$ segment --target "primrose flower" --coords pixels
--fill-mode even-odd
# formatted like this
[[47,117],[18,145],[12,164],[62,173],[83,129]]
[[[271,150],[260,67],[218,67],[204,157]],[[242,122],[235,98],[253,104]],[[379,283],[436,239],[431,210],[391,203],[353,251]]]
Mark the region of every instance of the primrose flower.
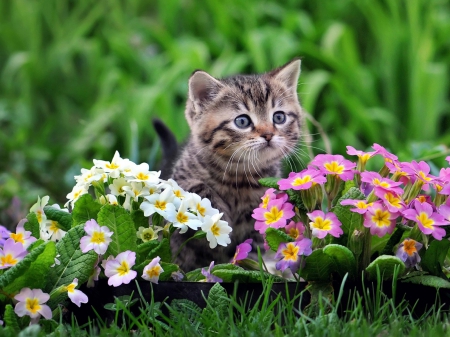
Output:
[[3,248],[0,248],[0,269],[5,269],[13,266],[23,259],[28,252],[20,242],[15,242],[11,237],[5,241]]
[[111,162],[107,161],[93,159],[94,167],[103,169],[105,173],[106,173],[112,178],[119,178],[121,172],[124,168],[125,164],[127,164],[127,161],[121,158],[119,152],[117,151],[116,150],[114,156]]
[[141,226],[136,233],[137,237],[141,239],[143,242],[147,242],[149,241],[158,239],[158,232],[159,232],[164,229],[156,226],[154,226],[158,228],[154,229],[153,227],[148,227],[146,228]]
[[31,317],[31,324],[34,324],[38,322],[41,315],[47,319],[52,319],[52,313],[50,307],[44,304],[48,301],[50,297],[49,294],[42,292],[42,290],[38,289],[23,288],[18,294],[13,297],[19,302],[15,306],[14,312],[20,317],[27,315]]
[[446,234],[444,229],[439,226],[444,226],[450,223],[441,214],[434,212],[432,205],[426,202],[421,203],[420,201],[414,200],[413,208],[403,211],[402,213],[405,218],[416,222],[419,228],[423,233],[427,235],[431,234],[436,240],[441,240],[444,235]]
[[98,281],[101,270],[99,266],[98,265],[98,261],[96,267],[95,265],[90,276],[86,284],[86,287],[91,288],[95,286],[95,281]]
[[219,212],[219,211],[211,206],[211,201],[207,198],[201,198],[198,194],[194,193],[190,193],[189,201],[190,199],[189,207],[191,211],[195,212],[200,220],[204,219],[206,215],[212,216],[212,215],[220,213]]
[[226,221],[220,220],[224,213],[220,213],[212,216],[206,216],[202,225],[201,228],[206,233],[206,237],[209,242],[209,245],[211,249],[215,248],[218,244],[222,246],[226,246],[231,243],[231,238],[230,240],[229,234],[232,230]]
[[307,214],[308,218],[312,221],[309,224],[312,231],[312,236],[317,238],[322,239],[328,234],[329,234],[335,237],[338,237],[343,234],[343,230],[341,228],[342,224],[334,213],[330,212],[326,214],[323,211],[317,210]]
[[287,234],[291,237],[296,241],[297,241],[303,238],[303,234],[305,230],[305,228],[302,222],[299,222],[295,223],[294,221],[290,221],[290,223],[284,228]]
[[142,278],[153,283],[159,284],[158,283],[159,277],[162,272],[165,272],[159,263],[161,259],[158,255],[146,266],[144,268]]
[[105,172],[101,169],[94,167],[93,166],[90,170],[82,168],[81,171],[81,175],[76,176],[74,177],[76,182],[77,182],[77,185],[91,185],[93,182],[98,181],[103,181],[106,177],[106,176]]
[[358,156],[358,160],[360,164],[361,167],[365,167],[366,164],[369,159],[377,153],[375,152],[365,152],[358,150],[351,146],[346,146],[347,150],[347,154],[351,155],[355,155]]
[[279,180],[278,183],[280,190],[286,190],[290,189],[299,190],[303,190],[311,188],[315,184],[324,184],[326,181],[326,179],[322,172],[316,169],[308,168],[298,173],[292,172],[290,173],[288,178]]
[[169,180],[163,184],[162,183],[163,187],[169,187],[173,194],[173,201],[174,204],[177,209],[182,201],[190,196],[190,193],[182,189],[175,180],[171,179],[167,179]]
[[204,267],[201,271],[201,272],[205,277],[205,279],[201,281],[206,282],[215,282],[213,283],[219,282],[219,283],[224,281],[220,278],[212,274],[212,270],[214,266],[214,261],[212,261],[208,269],[206,270]]
[[137,272],[131,269],[132,266],[134,266],[136,258],[136,253],[128,250],[117,255],[117,257],[107,261],[105,264],[105,274],[108,278],[108,284],[116,287],[122,284],[127,284],[137,276]]
[[19,223],[16,228],[16,233],[12,233],[12,232],[9,233],[9,237],[15,241],[21,243],[26,250],[31,244],[37,240],[35,237],[31,236],[31,232],[25,230],[24,225],[28,220],[26,219],[22,219]]
[[[124,188],[125,187],[129,187],[132,185],[124,177],[120,177],[118,178],[113,180],[112,184],[109,185],[109,189],[110,189],[112,195],[117,196],[121,196],[125,195],[126,191]],[[139,184],[142,185],[142,184],[143,183]]]
[[407,208],[405,203],[400,196],[395,193],[382,189],[375,189],[375,195],[381,199],[384,203],[390,212],[400,212]]
[[78,284],[78,280],[79,279],[75,278],[72,283],[65,287],[68,293],[68,296],[72,302],[78,306],[79,308],[81,305],[81,303],[86,303],[88,302],[88,298],[86,294],[85,294],[81,291],[75,288]]
[[65,235],[67,231],[62,230],[58,221],[52,220],[47,220],[44,231],[47,233],[49,238],[53,241],[58,241],[62,239]]
[[320,171],[327,175],[334,175],[340,177],[344,181],[353,179],[355,171],[354,170],[356,163],[346,160],[343,156],[339,155],[329,155],[319,154],[313,160],[310,165],[318,167]]
[[376,143],[373,143],[375,144],[371,147],[375,150],[376,154],[380,155],[384,158],[385,162],[396,163],[398,159],[399,158],[395,155],[386,150],[384,147]]
[[135,182],[142,182],[147,185],[151,185],[159,183],[160,181],[159,177],[161,172],[159,170],[158,172],[149,170],[149,165],[146,163],[142,163],[134,166],[129,173],[124,173],[131,178],[128,179],[129,182],[137,181]]
[[39,196],[37,203],[33,205],[30,209],[30,213],[35,213],[37,217],[39,224],[43,224],[47,219],[46,214],[45,216],[44,208],[47,204],[49,200],[49,196],[44,196],[41,200]]
[[277,199],[281,199],[283,203],[287,201],[288,199],[288,195],[285,193],[280,193],[276,194],[275,191],[277,191],[273,188],[268,188],[270,189],[267,189],[263,197],[261,197],[262,203],[260,203],[259,208],[267,209],[267,208],[269,201],[271,201]]
[[84,227],[85,231],[88,235],[81,238],[80,243],[81,252],[85,253],[88,251],[93,249],[97,254],[101,255],[105,253],[107,249],[109,244],[113,240],[110,238],[113,234],[113,232],[109,230],[109,228],[105,226],[100,227],[98,223],[93,219],[87,221]]
[[4,240],[10,238],[10,236],[11,232],[5,227],[1,225],[0,226],[0,248],[3,247],[4,244],[6,240]]
[[179,270],[177,271],[175,271],[171,273],[171,275],[172,279],[176,282],[179,282],[183,280],[184,276]]
[[394,193],[398,195],[403,194],[403,189],[399,186],[403,183],[399,182],[396,182],[392,180],[387,178],[383,178],[379,173],[375,172],[370,172],[366,171],[361,173],[361,181],[369,184],[374,186],[375,190],[380,189]]
[[280,259],[276,264],[276,269],[283,271],[288,268],[294,273],[299,269],[302,262],[302,255],[306,256],[312,254],[312,240],[305,238],[299,241],[285,243],[281,243],[274,258],[276,259]]
[[251,245],[253,241],[252,239],[247,239],[236,247],[236,251],[234,256],[230,263],[234,264],[238,264],[236,263],[241,260],[246,259],[249,253],[252,249]]
[[84,184],[80,185],[77,185],[73,187],[72,191],[68,194],[67,194],[66,198],[69,199],[64,206],[65,207],[67,207],[69,204],[73,207],[75,203],[80,197],[81,196],[87,193],[88,193],[89,185],[90,184]]
[[[150,193],[150,189],[144,183],[140,182],[132,182],[128,185],[123,185],[122,190],[136,202],[138,201],[139,197],[144,197],[154,193]],[[156,192],[157,188],[155,184],[154,188],[154,192]]]
[[288,219],[290,219],[296,214],[293,210],[294,207],[291,203],[285,202],[281,199],[276,199],[271,201],[267,204],[267,208],[258,208],[253,211],[252,217],[256,220],[255,225],[255,230],[257,230],[263,235],[268,227],[276,228],[281,228],[285,226]]
[[170,188],[166,188],[162,193],[158,194],[157,193],[144,197],[145,200],[141,203],[140,208],[144,211],[144,215],[147,217],[151,215],[156,212],[165,218],[175,214],[176,210],[174,204],[172,203],[174,196]]
[[370,233],[377,236],[382,237],[387,233],[392,234],[395,228],[396,220],[400,213],[396,212],[390,212],[385,205],[380,202],[374,202],[368,209],[364,216],[364,220],[363,224],[365,228],[370,228]]
[[410,163],[404,163],[404,171],[408,173],[409,173],[409,175],[418,179],[424,183],[425,184],[431,183],[433,181],[438,178],[428,173],[430,172],[430,166],[424,161],[420,161],[418,164],[415,160]]
[[417,265],[421,260],[421,259],[418,253],[423,246],[424,245],[412,239],[407,238],[400,244],[396,253],[396,256],[404,262],[406,267],[413,267]]
[[373,203],[369,203],[365,200],[360,200],[346,199],[342,201],[341,200],[341,205],[345,205],[343,206],[350,205],[356,207],[354,208],[350,208],[350,211],[355,212],[361,214],[365,214],[367,211],[369,207],[373,205]]
[[202,223],[195,214],[188,211],[188,205],[191,201],[187,199],[182,201],[179,206],[178,212],[169,214],[168,220],[172,222],[174,227],[179,228],[181,234],[185,233],[189,228],[196,230],[202,225]]

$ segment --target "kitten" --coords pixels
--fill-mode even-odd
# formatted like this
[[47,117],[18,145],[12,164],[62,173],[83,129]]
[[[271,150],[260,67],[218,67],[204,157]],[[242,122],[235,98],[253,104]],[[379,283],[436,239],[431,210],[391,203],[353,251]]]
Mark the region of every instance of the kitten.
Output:
[[[281,176],[281,158],[293,151],[299,138],[302,119],[302,109],[297,98],[297,85],[301,63],[299,59],[295,59],[286,65],[264,74],[256,75],[238,75],[218,80],[203,71],[195,71],[189,79],[189,93],[186,106],[185,115],[191,130],[191,135],[173,169],[172,178],[184,189],[210,199],[213,206],[224,213],[222,219],[228,222],[233,229],[230,235],[232,243],[226,247],[218,246],[214,249],[210,249],[207,240],[192,240],[184,247],[176,261],[184,271],[206,266],[212,261],[216,263],[225,263],[230,261],[238,244],[252,237],[254,246],[263,244],[263,238],[254,228],[254,220],[251,216],[254,208],[258,207],[266,188],[259,185],[257,180],[262,177]],[[171,244],[175,251],[188,237],[188,233],[181,235],[175,232]],[[164,130],[155,126],[164,143]]]

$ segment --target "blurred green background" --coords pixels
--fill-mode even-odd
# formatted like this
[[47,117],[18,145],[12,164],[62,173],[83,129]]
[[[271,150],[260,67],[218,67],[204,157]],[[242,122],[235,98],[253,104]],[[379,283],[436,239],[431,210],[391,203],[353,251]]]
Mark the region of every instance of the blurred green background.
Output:
[[303,106],[321,126],[308,120],[312,151],[319,153],[327,147],[322,131],[327,135],[333,152],[344,154],[346,144],[362,150],[377,142],[399,155],[401,159],[433,159],[437,167],[443,165],[450,139],[447,129],[450,122],[450,4],[448,0],[286,0],[282,1],[254,0],[165,0],[89,1],[47,0],[43,1],[11,0],[0,3],[0,223],[16,218],[41,196],[50,195],[51,201],[63,204],[74,183],[73,177],[82,167],[91,168],[93,158],[111,160],[115,150],[138,163],[145,161],[155,168],[160,157],[159,144],[150,123],[152,116],[158,116],[174,130],[179,141],[184,140],[189,131],[183,115],[189,75],[198,67],[217,77],[240,73],[264,72],[281,65],[298,56],[303,59],[299,93]]

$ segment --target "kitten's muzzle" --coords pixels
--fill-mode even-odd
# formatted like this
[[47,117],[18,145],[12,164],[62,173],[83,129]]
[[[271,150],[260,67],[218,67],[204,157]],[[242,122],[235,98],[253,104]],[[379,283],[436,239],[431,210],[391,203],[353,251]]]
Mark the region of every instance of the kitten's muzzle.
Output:
[[264,133],[266,134],[262,134],[261,137],[263,137],[268,143],[271,140],[274,135],[273,133]]

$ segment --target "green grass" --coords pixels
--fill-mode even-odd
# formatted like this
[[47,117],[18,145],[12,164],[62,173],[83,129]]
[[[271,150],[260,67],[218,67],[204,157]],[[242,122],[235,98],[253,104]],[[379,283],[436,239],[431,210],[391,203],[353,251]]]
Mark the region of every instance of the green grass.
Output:
[[[396,303],[377,288],[371,295],[372,301],[364,300],[365,296],[355,293],[348,298],[344,298],[342,290],[336,289],[339,294],[336,300],[318,296],[316,306],[305,308],[295,305],[295,298],[285,299],[280,296],[270,301],[270,281],[266,289],[253,307],[247,305],[249,298],[238,298],[234,295],[206,299],[207,305],[205,309],[198,308],[195,304],[180,300],[174,302],[170,305],[141,300],[141,314],[135,315],[131,313],[128,306],[121,301],[116,302],[117,310],[116,317],[112,323],[100,320],[79,327],[74,319],[70,324],[62,323],[57,326],[53,336],[129,336],[130,334],[138,336],[306,336],[442,336],[448,335],[449,315],[436,307],[431,309],[418,317],[414,315],[413,307],[406,302]],[[11,331],[0,327],[1,336],[15,336]],[[45,329],[41,328],[36,334],[30,332],[29,336],[45,336]],[[163,314],[162,307],[169,310]],[[347,310],[342,310],[342,304]],[[31,327],[27,330],[38,329]]]
[[[90,166],[93,158],[111,160],[115,149],[135,162],[147,162],[155,168],[159,157],[159,146],[149,122],[153,116],[159,116],[174,130],[179,141],[185,139],[189,131],[183,113],[189,75],[199,67],[218,77],[239,73],[263,72],[299,56],[303,57],[299,94],[305,108],[320,124],[330,141],[331,151],[344,154],[346,144],[363,150],[376,141],[407,158],[423,158],[424,152],[414,150],[414,144],[427,148],[442,144],[439,150],[446,151],[450,141],[446,126],[449,122],[450,62],[450,4],[443,0],[370,0],[278,1],[273,0],[187,1],[182,0],[78,1],[57,0],[39,1],[16,0],[0,2],[0,214],[2,223],[9,225],[5,212],[13,196],[19,196],[25,209],[40,195],[49,194],[53,201],[63,203],[74,182],[73,177],[81,168]],[[308,122],[315,153],[327,147],[316,126]]]

